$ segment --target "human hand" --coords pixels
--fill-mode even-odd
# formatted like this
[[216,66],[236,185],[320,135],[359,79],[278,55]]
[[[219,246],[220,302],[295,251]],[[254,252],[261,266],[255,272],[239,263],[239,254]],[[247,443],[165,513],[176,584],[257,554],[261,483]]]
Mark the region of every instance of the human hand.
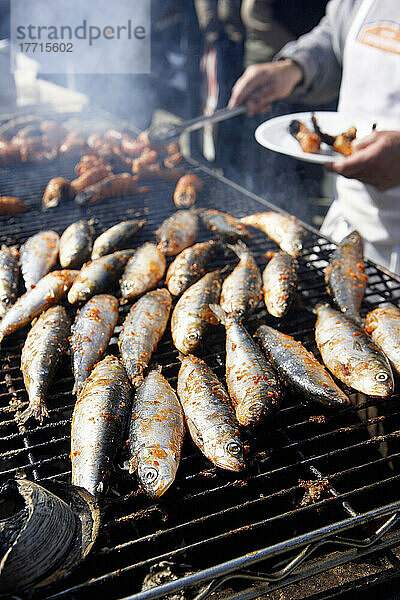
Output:
[[232,108],[241,104],[246,104],[247,108],[247,114],[251,116],[257,113],[262,113],[271,109],[271,102],[277,100],[285,98],[290,95],[297,84],[302,80],[303,74],[302,70],[299,65],[291,60],[282,60],[282,61],[263,63],[248,67],[241,77],[238,79],[233,88],[231,97],[228,106]]
[[400,184],[400,131],[373,131],[371,134],[359,140],[354,140],[352,144],[353,152],[350,156],[339,162],[325,164],[326,169],[339,174],[347,178],[356,179],[364,183],[372,185],[381,191],[385,191],[394,187]]

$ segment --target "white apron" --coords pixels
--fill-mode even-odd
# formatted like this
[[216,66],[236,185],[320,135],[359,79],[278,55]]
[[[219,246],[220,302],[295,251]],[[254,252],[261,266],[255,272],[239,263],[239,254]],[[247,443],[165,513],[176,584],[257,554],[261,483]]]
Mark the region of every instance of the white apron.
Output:
[[[345,44],[343,58],[343,71],[338,110],[343,113],[354,114],[377,123],[378,130],[391,129],[400,131],[400,52],[400,5],[400,1],[395,2],[388,0],[364,0],[361,5],[349,30]],[[353,229],[357,229],[363,238],[366,257],[400,275],[400,185],[383,193],[372,186],[364,184],[356,180],[338,176],[336,182],[336,199],[331,206],[321,228],[322,232],[339,241]],[[377,46],[391,43],[390,36],[394,36],[394,52]],[[384,38],[379,38],[379,29],[384,27],[388,25]]]

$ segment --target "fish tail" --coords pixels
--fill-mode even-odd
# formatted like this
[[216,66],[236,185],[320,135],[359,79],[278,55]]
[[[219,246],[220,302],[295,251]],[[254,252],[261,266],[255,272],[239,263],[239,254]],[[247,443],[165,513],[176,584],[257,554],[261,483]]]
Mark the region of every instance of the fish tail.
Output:
[[25,423],[30,417],[32,417],[39,421],[42,426],[44,417],[49,417],[48,410],[44,399],[40,398],[35,398],[29,405],[25,411],[20,415],[19,420],[21,423]]
[[209,307],[214,316],[218,319],[218,321],[224,325],[226,325],[227,314],[226,312],[220,305],[216,304],[210,304]]
[[245,254],[249,252],[249,251],[246,245],[243,241],[239,240],[234,244],[227,244],[227,247],[238,256],[239,259]]

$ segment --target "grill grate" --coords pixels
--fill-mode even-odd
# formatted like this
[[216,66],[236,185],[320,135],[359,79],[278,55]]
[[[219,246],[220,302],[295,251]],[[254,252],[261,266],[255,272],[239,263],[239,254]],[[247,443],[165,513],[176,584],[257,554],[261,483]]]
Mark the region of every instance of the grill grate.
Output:
[[[297,396],[287,393],[278,416],[254,431],[244,431],[244,437],[249,448],[246,471],[238,476],[212,467],[187,437],[175,484],[157,504],[147,499],[123,467],[127,457],[125,448],[121,452],[105,503],[101,533],[93,552],[69,577],[49,589],[32,592],[35,599],[54,597],[95,598],[99,593],[111,600],[139,593],[143,579],[152,565],[167,560],[180,564],[180,574],[202,571],[170,585],[177,587],[214,579],[232,570],[236,572],[264,558],[263,568],[273,571],[294,556],[294,550],[356,525],[359,538],[366,538],[371,530],[360,527],[376,518],[389,516],[400,508],[398,503],[400,409],[397,394],[388,400],[374,399],[352,394],[353,407],[327,413],[317,405],[304,404]],[[27,398],[20,369],[20,356],[26,330],[4,339],[0,351],[0,482],[19,474],[38,481],[70,479],[69,435],[74,399],[69,358],[65,359],[49,394],[48,403],[50,419],[41,427],[30,421],[24,426],[19,425],[14,415],[26,406]],[[163,220],[173,212],[172,184],[165,182],[149,182],[149,193],[113,202],[103,202],[85,209],[69,203],[44,213],[40,211],[41,196],[49,179],[56,175],[72,177],[73,162],[55,161],[50,164],[1,169],[0,194],[19,195],[31,208],[28,213],[1,220],[0,243],[20,243],[44,227],[61,233],[72,222],[83,217],[94,218],[97,233],[125,218],[145,217],[148,223],[137,235],[137,245],[154,237],[154,232]],[[249,328],[252,333],[262,319],[293,336],[318,355],[313,334],[315,319],[311,307],[318,301],[327,299],[322,271],[333,245],[310,228],[299,270],[301,295],[288,316],[281,320],[268,317],[262,308],[250,319]],[[264,201],[196,164],[188,164],[189,168],[199,173],[205,184],[199,205],[228,211],[236,217],[262,210]],[[400,289],[400,282],[368,263],[369,285],[363,307],[364,314],[372,307],[391,299]],[[224,370],[224,334],[222,328],[214,328],[200,354],[223,380]],[[170,336],[165,334],[155,356],[174,388],[180,364]],[[277,247],[260,232],[254,231],[249,244],[261,268],[266,264],[265,252]],[[306,504],[304,481],[321,482],[321,496],[312,504]],[[140,598],[165,597],[166,587],[136,596]],[[121,306],[116,335],[130,306]],[[109,352],[117,353],[116,336],[111,341]],[[219,255],[211,266],[221,266],[225,259]],[[208,238],[207,230],[201,229],[199,240]],[[285,551],[279,564],[274,556]],[[250,590],[240,597],[255,597]]]

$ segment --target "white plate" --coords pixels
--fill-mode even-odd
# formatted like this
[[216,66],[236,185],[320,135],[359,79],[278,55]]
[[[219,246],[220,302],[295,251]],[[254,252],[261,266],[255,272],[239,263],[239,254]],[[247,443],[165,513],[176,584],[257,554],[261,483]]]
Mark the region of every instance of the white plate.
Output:
[[261,124],[255,131],[255,138],[261,145],[269,149],[307,162],[318,163],[335,162],[344,158],[344,156],[334,151],[331,147],[324,143],[321,143],[320,152],[316,154],[312,153],[307,153],[302,150],[299,143],[289,132],[289,125],[292,120],[296,119],[304,123],[309,129],[313,131],[313,126],[311,118],[314,113],[320,128],[325,134],[336,135],[345,131],[352,126],[357,127],[357,138],[361,138],[371,133],[372,129],[373,121],[369,122],[358,117],[330,111],[316,111],[314,112],[303,112],[288,114],[273,118]]

